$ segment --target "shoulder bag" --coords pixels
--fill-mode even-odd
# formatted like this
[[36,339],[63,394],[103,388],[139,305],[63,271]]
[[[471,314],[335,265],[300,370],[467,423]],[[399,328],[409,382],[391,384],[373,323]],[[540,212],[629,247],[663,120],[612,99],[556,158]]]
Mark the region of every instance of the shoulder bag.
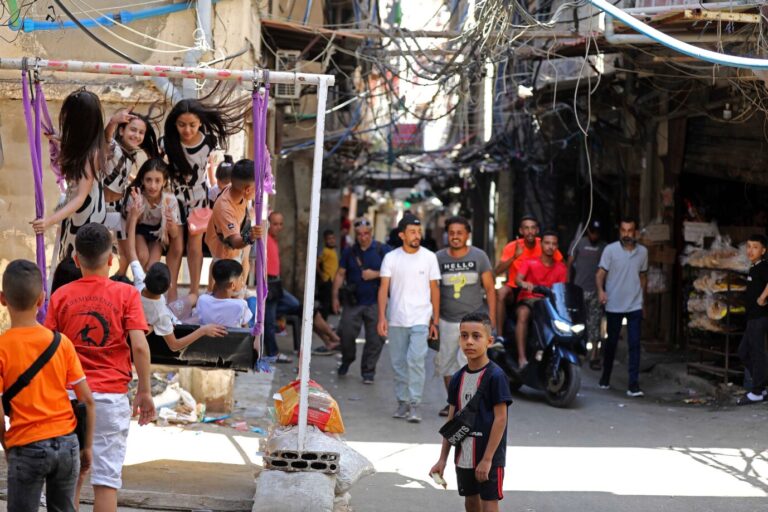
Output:
[[490,375],[485,375],[490,368],[486,368],[481,378],[480,385],[475,393],[468,403],[447,422],[442,427],[439,432],[451,445],[458,446],[471,432],[474,426],[479,404],[490,380]]

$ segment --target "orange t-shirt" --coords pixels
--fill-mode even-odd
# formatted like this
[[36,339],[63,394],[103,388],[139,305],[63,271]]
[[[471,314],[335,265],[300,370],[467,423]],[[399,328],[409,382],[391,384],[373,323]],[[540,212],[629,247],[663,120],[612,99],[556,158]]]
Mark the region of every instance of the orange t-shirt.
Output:
[[246,217],[247,207],[247,202],[243,197],[238,201],[233,200],[231,193],[231,184],[221,193],[214,204],[212,215],[205,236],[205,241],[213,257],[221,259],[238,259],[243,249],[234,249],[223,242],[229,237],[240,234]]
[[272,235],[268,235],[266,248],[267,264],[267,276],[280,277],[281,272],[281,268],[278,242]]
[[[66,385],[74,385],[86,378],[72,342],[62,334],[59,346],[52,357],[26,387],[21,390],[11,401],[10,428],[5,436],[6,447],[21,446],[47,439],[69,434],[75,430],[76,422],[66,389]],[[19,378],[46,349],[53,340],[53,332],[42,326],[12,328],[0,336],[0,388],[4,393]]]
[[132,374],[130,349],[127,339],[129,330],[148,331],[139,292],[132,285],[116,282],[101,276],[88,276],[61,287],[52,295],[45,324],[49,329],[56,329],[68,336],[73,342],[92,391],[103,393],[127,393]]
[[[515,281],[520,264],[525,260],[538,258],[542,255],[541,243],[541,239],[537,236],[535,246],[531,249],[525,246],[524,239],[517,239],[510,242],[504,247],[501,257],[502,261],[512,258],[515,254],[518,243],[523,245],[523,251],[521,256],[509,267],[507,281],[506,285],[513,288],[517,288]],[[563,261],[563,257],[559,250],[555,250],[554,259],[557,262]]]

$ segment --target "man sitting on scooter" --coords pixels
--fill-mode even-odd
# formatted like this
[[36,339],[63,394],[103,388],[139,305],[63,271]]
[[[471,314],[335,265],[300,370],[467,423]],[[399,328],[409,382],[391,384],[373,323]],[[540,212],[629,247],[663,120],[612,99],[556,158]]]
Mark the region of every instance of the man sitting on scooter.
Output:
[[554,256],[558,248],[558,234],[553,231],[544,231],[541,241],[542,253],[540,257],[523,261],[518,269],[516,280],[517,285],[521,288],[518,298],[515,332],[519,367],[521,371],[528,364],[525,348],[530,317],[533,303],[541,299],[542,295],[533,293],[534,287],[539,286],[550,287],[556,283],[564,283],[567,279],[567,267],[562,261],[556,261]]

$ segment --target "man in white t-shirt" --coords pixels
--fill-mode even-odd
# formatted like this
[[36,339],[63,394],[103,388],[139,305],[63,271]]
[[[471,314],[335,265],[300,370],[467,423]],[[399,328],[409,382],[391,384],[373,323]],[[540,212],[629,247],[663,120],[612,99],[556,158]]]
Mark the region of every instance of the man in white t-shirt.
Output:
[[[434,253],[420,246],[422,235],[420,219],[407,213],[398,224],[399,236],[404,245],[385,255],[380,272],[381,283],[378,296],[378,331],[381,336],[389,338],[389,350],[395,376],[395,390],[398,406],[393,418],[407,418],[408,422],[417,423],[422,421],[418,411],[425,382],[425,360],[428,349],[427,338],[437,339],[438,333],[440,298],[439,283],[441,276],[437,258]],[[391,301],[387,315],[387,305],[391,296]]]

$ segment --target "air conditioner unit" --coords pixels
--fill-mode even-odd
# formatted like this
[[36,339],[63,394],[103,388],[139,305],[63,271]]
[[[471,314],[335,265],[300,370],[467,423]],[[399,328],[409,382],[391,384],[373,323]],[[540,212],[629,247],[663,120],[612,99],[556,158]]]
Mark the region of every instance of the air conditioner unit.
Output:
[[[301,52],[294,50],[286,50],[278,49],[276,53],[276,70],[286,72],[298,71],[299,59]],[[275,84],[275,98],[280,99],[296,99],[300,98],[301,88],[298,83],[290,83],[286,84]]]

